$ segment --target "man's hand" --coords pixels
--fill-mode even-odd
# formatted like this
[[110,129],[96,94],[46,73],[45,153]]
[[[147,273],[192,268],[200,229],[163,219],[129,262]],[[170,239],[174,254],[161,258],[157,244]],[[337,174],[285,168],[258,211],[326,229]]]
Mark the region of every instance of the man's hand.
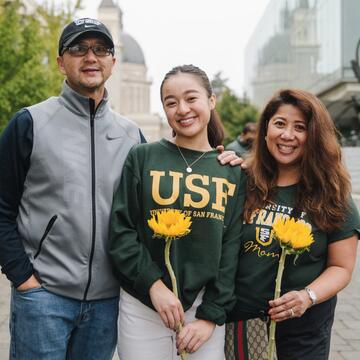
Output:
[[163,281],[159,279],[153,283],[153,284],[150,288],[149,293],[152,303],[156,310],[159,314],[165,326],[176,331],[179,325],[184,323],[184,311],[181,303],[179,299],[175,296],[173,292],[167,288]]
[[203,320],[199,319],[192,322],[184,326],[177,336],[176,347],[177,345],[178,353],[180,353],[184,350],[189,353],[193,353],[197,351],[212,335],[216,325],[212,322],[207,320]]
[[224,145],[220,145],[216,147],[216,149],[219,153],[218,157],[217,158],[220,163],[220,164],[224,165],[229,164],[232,166],[237,166],[237,165],[241,166],[242,169],[246,169],[247,167],[245,159],[242,158],[237,156],[235,152],[231,150],[224,150]]
[[34,275],[31,276],[31,277],[19,286],[17,287],[17,291],[24,291],[29,290],[35,288],[40,288],[41,286],[41,285],[38,281]]

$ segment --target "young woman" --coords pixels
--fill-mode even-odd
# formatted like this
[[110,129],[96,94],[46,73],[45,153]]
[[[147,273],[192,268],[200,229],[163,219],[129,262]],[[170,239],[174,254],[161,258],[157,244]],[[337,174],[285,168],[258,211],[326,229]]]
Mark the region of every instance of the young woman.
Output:
[[[231,323],[227,325],[226,359],[267,359],[266,321],[269,317],[277,322],[276,335],[277,356],[279,360],[324,360],[328,358],[331,332],[337,293],[349,283],[353,271],[360,228],[359,214],[350,196],[350,180],[341,158],[341,150],[337,140],[337,133],[332,120],[323,104],[313,95],[305,91],[289,89],[280,91],[267,104],[260,118],[254,149],[248,169],[248,178],[241,246],[236,283],[237,302],[228,319]],[[309,252],[302,253],[294,265],[294,256],[288,256],[282,282],[282,297],[273,301],[276,275],[279,261],[280,247],[272,235],[272,224],[276,218],[290,216],[301,219],[311,226],[314,240]]]
[[[118,327],[118,349],[121,360],[167,360],[176,358],[176,353],[188,352],[188,359],[223,360],[225,312],[233,306],[233,292],[239,245],[241,204],[243,203],[245,188],[241,186],[241,171],[239,167],[221,166],[216,159],[217,153],[214,149],[223,140],[223,128],[215,112],[215,100],[209,80],[203,71],[191,64],[174,68],[165,77],[161,85],[161,98],[166,116],[175,136],[169,141],[163,139],[158,142],[134,147],[125,164],[120,185],[114,197],[110,235],[110,254],[122,286]],[[186,211],[192,222],[190,234],[172,242],[171,261],[178,281],[179,299],[171,291],[171,281],[164,262],[165,240],[154,238],[147,222],[157,212],[168,208]],[[183,323],[183,329],[176,335],[175,330]]]

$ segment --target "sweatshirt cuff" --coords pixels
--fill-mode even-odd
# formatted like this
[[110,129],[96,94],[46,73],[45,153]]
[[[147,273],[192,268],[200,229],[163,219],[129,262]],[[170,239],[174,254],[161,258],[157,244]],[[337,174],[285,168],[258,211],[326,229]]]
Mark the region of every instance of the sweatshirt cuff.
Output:
[[213,322],[220,326],[224,324],[226,320],[226,313],[224,309],[214,304],[206,303],[202,303],[197,309],[196,314],[196,318],[206,320],[212,321]]
[[163,274],[159,267],[154,263],[152,263],[152,264],[140,273],[137,277],[134,284],[134,288],[137,292],[141,294],[147,295],[149,294],[149,290],[153,283],[157,280],[163,277]]
[[16,288],[26,281],[34,274],[34,270],[32,265],[28,259],[29,258],[27,258],[22,261],[13,261],[2,268],[2,273],[4,273],[8,279],[8,280],[12,282],[13,286]]

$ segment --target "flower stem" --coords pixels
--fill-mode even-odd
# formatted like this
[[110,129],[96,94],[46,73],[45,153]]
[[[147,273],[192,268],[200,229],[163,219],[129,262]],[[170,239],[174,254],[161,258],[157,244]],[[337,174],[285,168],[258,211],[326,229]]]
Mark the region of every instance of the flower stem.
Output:
[[[165,239],[166,244],[165,245],[165,264],[170,276],[172,284],[172,290],[174,294],[177,298],[179,298],[178,293],[176,276],[171,265],[170,258],[170,248],[172,243],[172,239]],[[182,350],[181,356],[181,360],[185,360],[187,359],[186,352]],[[180,322],[177,329],[177,332],[180,332],[182,329],[182,325]]]
[[[284,269],[285,263],[285,259],[287,254],[287,250],[283,247],[282,250],[281,256],[279,262],[278,270],[276,280],[274,299],[276,299],[280,297],[281,287],[282,277]],[[273,320],[271,320],[269,334],[268,355],[268,360],[273,360],[275,348],[275,336],[276,322]]]
[[168,241],[166,238],[165,253],[165,264],[169,273],[171,279],[172,285],[172,290],[176,297],[178,298],[178,294],[177,283],[176,277],[172,268],[170,260],[170,249],[172,242],[173,241],[169,239]]

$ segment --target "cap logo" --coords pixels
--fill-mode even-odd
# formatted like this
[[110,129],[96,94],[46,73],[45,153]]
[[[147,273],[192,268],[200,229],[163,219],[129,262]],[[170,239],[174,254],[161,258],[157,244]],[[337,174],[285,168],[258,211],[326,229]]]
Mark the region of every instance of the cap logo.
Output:
[[[87,24],[93,26],[97,26],[101,25],[101,22],[98,21],[94,19],[78,19],[80,20],[75,20],[74,22],[77,26],[85,24]],[[87,27],[86,25],[84,26]]]

